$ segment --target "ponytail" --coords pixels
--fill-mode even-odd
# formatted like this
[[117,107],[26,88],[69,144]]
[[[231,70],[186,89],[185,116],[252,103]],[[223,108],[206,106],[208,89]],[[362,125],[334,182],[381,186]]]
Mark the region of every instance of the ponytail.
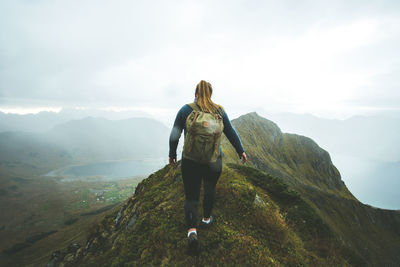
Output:
[[211,99],[212,91],[212,87],[210,83],[203,80],[202,80],[197,84],[195,93],[196,97],[196,103],[200,108],[203,111],[211,113],[217,113],[219,109],[222,109],[222,106],[219,105],[214,103]]

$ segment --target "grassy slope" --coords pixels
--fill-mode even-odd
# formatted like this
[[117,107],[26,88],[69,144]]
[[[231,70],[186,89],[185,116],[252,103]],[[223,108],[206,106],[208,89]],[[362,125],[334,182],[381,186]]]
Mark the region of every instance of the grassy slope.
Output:
[[187,256],[183,207],[184,197],[180,169],[167,166],[141,182],[138,186],[133,197],[127,201],[121,211],[121,216],[116,225],[117,212],[112,213],[93,230],[85,249],[63,254],[65,266],[213,266],[346,266],[350,264],[361,264],[360,260],[351,251],[340,245],[331,231],[318,215],[300,196],[279,179],[253,168],[234,165],[224,166],[217,188],[217,197],[214,212],[216,223],[209,228],[199,228],[200,250],[198,256]]
[[[383,264],[392,265],[400,264],[400,216],[400,212],[372,208],[359,202],[349,191],[341,180],[339,171],[333,166],[328,153],[321,148],[312,140],[303,136],[282,133],[276,124],[259,116],[255,113],[250,113],[232,121],[241,138],[250,160],[249,165],[273,174],[285,180],[292,188],[301,193],[302,197],[315,209],[343,243],[351,247],[368,263],[372,265],[379,265]],[[223,146],[224,152],[230,162],[238,162],[236,153],[228,142],[224,139]]]
[[[49,177],[31,176],[26,174],[33,170],[19,168],[17,174],[12,170],[0,169],[0,186],[2,194],[0,196],[0,211],[2,215],[0,221],[0,266],[25,266],[31,264],[35,266],[42,265],[48,261],[52,250],[64,248],[72,242],[82,242],[86,239],[87,229],[90,225],[104,217],[104,209],[110,208],[132,195],[134,188],[140,180],[136,179],[124,180],[116,182],[61,182]],[[98,201],[95,192],[105,191],[103,200]]]
[[[294,134],[290,134],[282,133],[277,125],[273,122],[259,116],[255,113],[250,113],[232,121],[241,138],[245,149],[249,159],[249,165],[266,171],[282,178],[288,183],[296,187],[297,190],[301,190],[305,186],[313,187],[322,191],[335,194],[350,199],[355,199],[345,186],[340,177],[340,173],[332,163],[329,154],[321,148],[310,138]],[[236,154],[232,147],[225,138],[223,141],[223,150],[229,161],[238,163]]]
[[57,145],[51,144],[40,134],[17,132],[4,132],[0,134],[0,169],[5,173],[17,176],[20,175],[27,175],[31,176],[35,175],[39,175],[56,168],[70,164],[72,159],[68,152]]

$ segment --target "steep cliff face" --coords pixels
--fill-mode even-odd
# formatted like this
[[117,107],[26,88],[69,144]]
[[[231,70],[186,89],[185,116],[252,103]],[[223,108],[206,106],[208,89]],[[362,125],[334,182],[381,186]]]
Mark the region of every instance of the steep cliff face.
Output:
[[183,211],[184,195],[180,169],[167,166],[147,178],[136,188],[135,195],[126,202],[124,206],[110,214],[96,226],[88,236],[87,243],[65,251],[55,253],[48,266],[80,266],[198,266],[308,266],[400,266],[400,212],[372,208],[357,201],[341,180],[339,171],[333,166],[328,153],[310,139],[302,136],[282,133],[274,123],[251,113],[236,119],[233,123],[240,135],[250,160],[247,166],[236,164],[237,155],[225,139],[223,146],[226,163],[217,187],[217,196],[214,214],[216,222],[212,227],[199,230],[201,252],[196,256],[188,256],[185,251],[186,243]]

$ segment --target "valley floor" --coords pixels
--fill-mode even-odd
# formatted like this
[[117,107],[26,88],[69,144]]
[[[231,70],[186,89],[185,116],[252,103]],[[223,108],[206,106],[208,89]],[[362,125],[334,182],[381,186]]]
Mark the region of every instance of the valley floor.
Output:
[[64,248],[73,243],[82,243],[86,238],[87,229],[94,223],[100,220],[106,211],[119,208],[120,203],[132,195],[137,184],[141,181],[144,177],[131,177],[123,180],[107,181],[87,181],[77,180],[65,182],[62,177],[48,177],[42,176],[16,175],[0,168],[0,211],[1,215],[0,224],[0,266],[38,266],[43,265],[49,261],[52,251]]

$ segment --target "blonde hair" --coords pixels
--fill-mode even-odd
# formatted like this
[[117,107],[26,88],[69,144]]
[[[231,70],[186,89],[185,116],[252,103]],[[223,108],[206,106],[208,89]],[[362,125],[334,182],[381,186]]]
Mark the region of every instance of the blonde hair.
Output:
[[223,109],[223,107],[219,105],[214,103],[211,99],[212,91],[212,87],[210,83],[203,80],[201,80],[197,85],[195,90],[196,102],[199,107],[203,111],[211,113],[217,113],[219,109]]

